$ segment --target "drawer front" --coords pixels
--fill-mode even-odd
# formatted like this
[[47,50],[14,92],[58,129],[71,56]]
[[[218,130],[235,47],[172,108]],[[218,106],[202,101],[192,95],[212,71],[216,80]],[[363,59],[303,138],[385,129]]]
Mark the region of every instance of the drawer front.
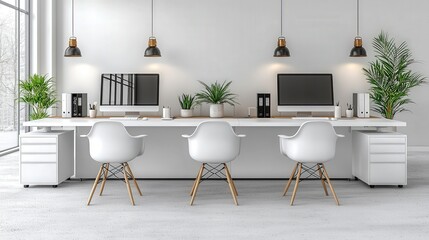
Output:
[[370,153],[405,153],[406,151],[406,145],[404,144],[373,144],[371,145],[370,146]]
[[56,138],[50,138],[32,137],[22,137],[21,139],[21,143],[24,144],[28,143],[31,144],[37,144],[50,143],[55,144],[56,142]]
[[53,163],[22,163],[21,166],[21,184],[44,184],[42,183],[51,184],[56,184],[57,182],[57,164]]
[[23,153],[56,153],[57,146],[56,145],[56,144],[37,145],[36,145],[22,144],[20,147],[20,151]]
[[56,154],[21,154],[21,162],[24,163],[56,163]]
[[391,163],[405,163],[406,161],[406,155],[404,154],[370,154],[370,162]]
[[399,144],[401,143],[405,144],[406,142],[406,138],[404,137],[395,137],[387,138],[377,137],[374,137],[370,138],[370,143],[376,143],[374,144],[383,143],[388,143],[386,144],[393,143]]
[[369,168],[370,173],[369,184],[372,185],[406,185],[407,179],[406,164],[402,163],[371,163]]

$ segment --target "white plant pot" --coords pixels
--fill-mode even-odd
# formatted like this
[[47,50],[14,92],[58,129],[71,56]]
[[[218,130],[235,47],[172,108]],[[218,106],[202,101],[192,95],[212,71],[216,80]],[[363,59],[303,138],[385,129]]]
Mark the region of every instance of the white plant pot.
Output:
[[224,117],[224,105],[222,104],[211,104],[210,107],[210,117],[213,118],[220,118]]
[[348,118],[352,118],[353,116],[353,110],[351,110],[347,109],[346,112],[346,117]]
[[335,106],[334,114],[334,118],[338,119],[341,118],[341,107],[339,106]]
[[180,113],[181,117],[186,118],[192,117],[193,115],[193,110],[191,109],[181,109]]

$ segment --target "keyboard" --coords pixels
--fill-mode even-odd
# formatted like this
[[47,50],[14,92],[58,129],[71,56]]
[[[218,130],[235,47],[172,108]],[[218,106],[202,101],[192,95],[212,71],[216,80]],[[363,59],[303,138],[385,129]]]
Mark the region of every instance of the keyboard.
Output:
[[130,117],[124,116],[126,117],[111,117],[108,119],[117,120],[138,120],[139,118],[138,116],[134,116]]
[[330,120],[330,118],[328,117],[292,117],[292,119],[303,120]]

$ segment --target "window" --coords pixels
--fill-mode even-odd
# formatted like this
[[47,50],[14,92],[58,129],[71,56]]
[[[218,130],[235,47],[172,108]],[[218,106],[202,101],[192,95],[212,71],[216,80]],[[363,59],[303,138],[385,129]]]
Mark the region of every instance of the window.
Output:
[[0,153],[6,150],[14,148],[18,146],[18,137],[20,132],[24,130],[21,123],[27,119],[26,108],[25,104],[19,102],[19,80],[26,79],[29,73],[29,0],[0,0]]

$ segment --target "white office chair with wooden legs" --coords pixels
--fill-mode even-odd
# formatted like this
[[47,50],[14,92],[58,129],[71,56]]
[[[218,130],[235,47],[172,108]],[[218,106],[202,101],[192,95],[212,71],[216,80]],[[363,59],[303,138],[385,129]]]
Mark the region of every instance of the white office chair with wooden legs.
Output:
[[[290,186],[293,179],[296,178],[295,186],[293,192],[290,203],[290,205],[293,205],[297,190],[303,171],[308,173],[311,176],[317,176],[315,172],[318,172],[318,176],[321,180],[326,196],[328,196],[328,192],[325,184],[325,180],[329,186],[337,205],[339,205],[339,201],[330,180],[324,164],[328,161],[334,158],[336,150],[336,144],[338,137],[343,137],[345,136],[336,133],[331,123],[324,121],[311,121],[303,123],[295,135],[291,136],[279,135],[280,141],[280,150],[282,154],[297,162],[292,172],[284,190],[283,196],[285,196]],[[313,164],[313,167],[308,167],[307,164]]]
[[[81,137],[86,137],[89,139],[90,155],[95,161],[102,163],[102,164],[95,180],[86,205],[89,205],[101,177],[103,177],[102,183],[101,183],[100,196],[102,195],[106,181],[109,176],[109,172],[116,177],[116,173],[123,172],[124,177],[131,203],[135,205],[129,181],[131,177],[141,197],[142,195],[141,191],[135,179],[128,162],[143,154],[144,150],[143,138],[147,135],[132,136],[128,133],[122,123],[111,121],[103,121],[101,122],[96,122],[91,129],[88,135],[81,135]],[[109,168],[111,164],[120,164],[120,167],[111,166],[113,170]]]
[[[191,197],[190,205],[193,205],[196,194],[201,181],[217,175],[217,177],[226,178],[235,204],[238,205],[237,197],[238,195],[236,188],[227,165],[227,163],[236,159],[240,152],[240,148],[241,138],[245,137],[245,135],[237,135],[234,131],[229,123],[224,121],[207,121],[199,124],[198,126],[192,135],[183,135],[181,136],[188,139],[190,156],[195,160],[202,163],[202,165],[197,175],[190,193]],[[221,173],[223,169],[226,173]]]

